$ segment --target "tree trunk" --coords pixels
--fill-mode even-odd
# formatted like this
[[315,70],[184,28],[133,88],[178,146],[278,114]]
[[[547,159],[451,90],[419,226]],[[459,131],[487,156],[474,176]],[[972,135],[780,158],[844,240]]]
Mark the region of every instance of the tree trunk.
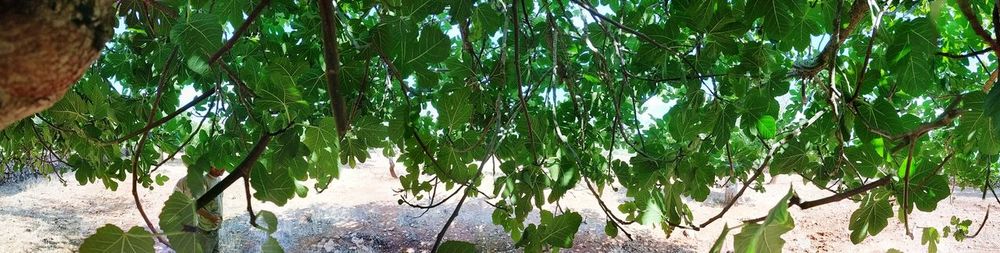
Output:
[[113,5],[113,0],[0,0],[0,88],[0,130],[19,120],[48,108],[61,99],[70,86],[75,83],[99,56],[104,44],[111,35],[116,23]]

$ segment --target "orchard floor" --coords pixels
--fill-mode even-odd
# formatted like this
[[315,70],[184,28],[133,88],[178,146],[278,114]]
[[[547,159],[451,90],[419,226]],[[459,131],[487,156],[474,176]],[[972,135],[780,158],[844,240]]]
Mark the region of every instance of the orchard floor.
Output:
[[[376,156],[354,169],[343,169],[339,180],[334,181],[328,190],[320,194],[311,191],[306,198],[298,198],[281,207],[255,201],[254,209],[274,211],[280,220],[279,230],[275,235],[287,252],[424,252],[430,249],[437,233],[454,208],[456,199],[422,215],[423,210],[397,205],[398,196],[393,190],[399,188],[399,182],[389,176],[387,159]],[[0,252],[74,252],[88,235],[108,222],[126,228],[143,224],[131,198],[129,184],[123,182],[114,193],[98,184],[78,185],[68,173],[69,186],[65,186],[54,179],[41,178],[0,185]],[[738,224],[740,220],[759,217],[765,214],[791,186],[807,201],[831,194],[802,183],[800,178],[780,177],[776,183],[767,185],[767,194],[749,191],[723,219],[700,231],[675,231],[669,239],[657,228],[635,224],[626,227],[636,240],[627,240],[622,234],[617,238],[608,238],[603,231],[605,219],[592,195],[582,186],[568,193],[560,206],[582,213],[585,219],[570,252],[706,252],[721,231],[723,224]],[[856,203],[845,201],[805,210],[790,208],[797,228],[782,237],[786,240],[785,250],[791,252],[884,252],[892,248],[908,252],[926,252],[926,246],[920,245],[919,231],[925,226],[944,227],[953,215],[974,221],[973,230],[977,229],[989,204],[998,207],[994,200],[981,201],[977,192],[968,189],[941,201],[935,213],[914,212],[911,225],[917,236],[914,240],[904,235],[903,225],[894,218],[880,234],[857,245],[850,243],[848,225],[850,215],[857,207]],[[508,235],[499,227],[491,224],[492,207],[480,200],[469,198],[449,231],[445,239],[471,241],[487,252],[510,252],[515,250]],[[256,252],[265,237],[262,231],[248,227],[244,193],[241,185],[225,192],[224,201],[226,219],[222,233],[224,252]],[[960,243],[944,237],[938,249],[943,252],[1000,252],[1000,223],[995,219],[988,222],[979,236]],[[159,187],[154,190],[140,189],[143,204],[154,223],[172,187]],[[701,222],[721,210],[722,189],[713,189],[712,196],[703,204],[690,202],[696,221]],[[172,186],[186,171],[181,164],[172,162],[161,171],[171,179],[166,186]],[[604,200],[614,208],[623,194],[606,189]],[[731,233],[725,249],[732,250]],[[170,251],[157,246],[160,252]],[[397,172],[406,171],[398,166]]]

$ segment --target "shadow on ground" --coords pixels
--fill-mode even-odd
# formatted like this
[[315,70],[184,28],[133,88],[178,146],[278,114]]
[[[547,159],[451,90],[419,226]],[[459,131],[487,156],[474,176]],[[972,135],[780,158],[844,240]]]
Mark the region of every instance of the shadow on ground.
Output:
[[[386,204],[370,203],[349,207],[332,207],[326,204],[316,204],[306,208],[285,211],[279,218],[279,229],[275,236],[288,252],[422,252],[429,251],[438,232],[455,205],[436,207],[420,217],[423,210]],[[460,240],[474,243],[482,252],[517,252],[508,234],[499,226],[492,225],[490,214],[494,208],[479,201],[471,201],[462,207],[462,211],[448,231],[445,240]],[[577,247],[567,252],[651,252],[695,252],[694,246],[639,237],[632,242],[622,237],[610,238],[603,233],[604,222],[595,225],[594,221],[602,220],[603,214],[583,212],[585,222],[576,236],[575,242]],[[222,248],[226,252],[256,252],[266,237],[266,232],[249,228],[247,214],[242,214],[236,217],[226,218],[221,235],[226,238]],[[680,232],[674,236],[682,236]]]

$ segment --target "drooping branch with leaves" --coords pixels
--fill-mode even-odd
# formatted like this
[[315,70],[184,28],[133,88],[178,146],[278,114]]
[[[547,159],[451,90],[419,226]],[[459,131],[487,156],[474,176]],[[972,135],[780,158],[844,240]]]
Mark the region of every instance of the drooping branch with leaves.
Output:
[[[758,189],[763,177],[794,174],[832,195],[804,201],[792,190],[770,210],[739,224],[726,224],[714,251],[730,241],[737,252],[781,251],[783,234],[794,229],[793,211],[847,200],[861,203],[844,229],[855,244],[878,234],[897,215],[911,237],[910,226],[922,226],[924,239],[938,241],[937,227],[969,230],[970,220],[937,225],[909,219],[913,211],[931,212],[951,193],[950,184],[973,187],[993,196],[1000,152],[1000,90],[992,88],[997,79],[1000,6],[996,1],[737,0],[611,1],[569,0],[274,0],[202,1],[0,0],[0,25],[13,28],[0,33],[0,128],[0,157],[15,166],[37,164],[40,156],[71,169],[80,184],[100,183],[115,191],[121,182],[129,182],[144,228],[102,227],[82,244],[81,252],[104,252],[122,238],[140,251],[152,251],[154,236],[180,253],[201,248],[196,228],[201,208],[242,179],[247,196],[281,205],[308,192],[299,182],[311,181],[316,192],[324,192],[344,167],[367,161],[371,150],[380,150],[406,169],[399,176],[401,202],[415,208],[438,208],[449,200],[459,203],[434,239],[433,249],[475,250],[471,244],[448,240],[448,229],[467,201],[484,201],[495,208],[492,221],[509,233],[517,246],[531,252],[570,247],[584,217],[575,211],[556,207],[569,190],[585,186],[601,209],[609,236],[633,236],[624,225],[635,223],[673,229],[701,230],[722,220],[747,190]],[[148,218],[138,191],[162,191],[161,154],[182,159],[190,180],[197,180],[214,167],[231,170],[221,183],[208,189],[192,189],[196,197],[171,196],[159,214],[159,225]],[[692,213],[684,198],[704,202],[717,182],[735,183],[741,190],[716,213]],[[254,212],[247,199],[252,225],[272,234],[277,227],[273,213]],[[68,49],[52,38],[64,33],[80,37]],[[626,197],[617,203],[604,199],[610,188],[621,189]],[[272,236],[263,246],[264,252],[281,248]],[[499,167],[497,173],[485,173],[486,163]],[[72,15],[64,21],[52,21],[53,15]],[[528,218],[531,213],[541,214],[538,223]]]

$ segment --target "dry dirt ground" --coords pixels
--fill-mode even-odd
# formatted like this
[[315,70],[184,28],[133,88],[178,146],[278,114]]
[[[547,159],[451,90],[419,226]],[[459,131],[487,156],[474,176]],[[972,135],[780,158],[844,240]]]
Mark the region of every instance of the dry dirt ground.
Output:
[[[273,211],[281,221],[276,236],[287,252],[419,252],[429,250],[437,233],[454,208],[454,200],[420,216],[423,210],[397,205],[399,182],[389,176],[387,159],[376,156],[354,169],[343,169],[340,177],[323,193],[310,192],[306,198],[298,198],[281,207],[255,201],[254,209]],[[126,184],[113,192],[95,184],[81,186],[72,181],[66,186],[53,179],[40,178],[0,185],[0,252],[73,252],[97,228],[109,223],[125,228],[143,225]],[[767,185],[767,194],[749,191],[725,218],[700,231],[676,231],[667,239],[660,229],[636,224],[626,226],[636,240],[606,237],[603,231],[605,219],[592,195],[581,186],[567,194],[560,206],[582,213],[585,218],[571,252],[706,252],[722,230],[723,223],[738,224],[740,220],[759,217],[765,214],[791,186],[807,201],[831,194],[802,183],[800,178],[782,177],[775,183]],[[974,221],[973,230],[977,228],[989,204],[998,207],[992,200],[982,201],[973,190],[958,192],[940,203],[935,213],[915,212],[912,218],[916,239],[905,237],[901,223],[894,218],[882,233],[855,246],[849,240],[848,219],[858,204],[846,201],[806,210],[791,208],[796,228],[782,237],[786,240],[785,250],[791,252],[886,252],[889,248],[908,252],[926,252],[926,246],[920,245],[919,230],[925,226],[944,227],[953,215]],[[480,199],[469,198],[445,239],[471,241],[487,252],[517,252],[506,233],[490,222],[493,208]],[[243,187],[233,187],[224,195],[225,221],[222,233],[224,252],[257,252],[265,236],[260,230],[248,228]],[[939,249],[943,252],[1000,252],[1000,222],[991,220],[978,237],[960,243],[948,238],[942,240]],[[155,190],[140,189],[143,203],[155,222],[164,202],[173,189],[159,186]],[[707,203],[690,202],[696,221],[701,222],[721,210],[722,189],[715,189]],[[174,163],[160,170],[171,179],[166,185],[171,187],[186,171],[180,163]],[[613,207],[624,195],[607,189],[603,199]],[[725,249],[732,250],[731,235]],[[170,251],[157,246],[162,253]],[[72,173],[65,178],[72,180]]]

